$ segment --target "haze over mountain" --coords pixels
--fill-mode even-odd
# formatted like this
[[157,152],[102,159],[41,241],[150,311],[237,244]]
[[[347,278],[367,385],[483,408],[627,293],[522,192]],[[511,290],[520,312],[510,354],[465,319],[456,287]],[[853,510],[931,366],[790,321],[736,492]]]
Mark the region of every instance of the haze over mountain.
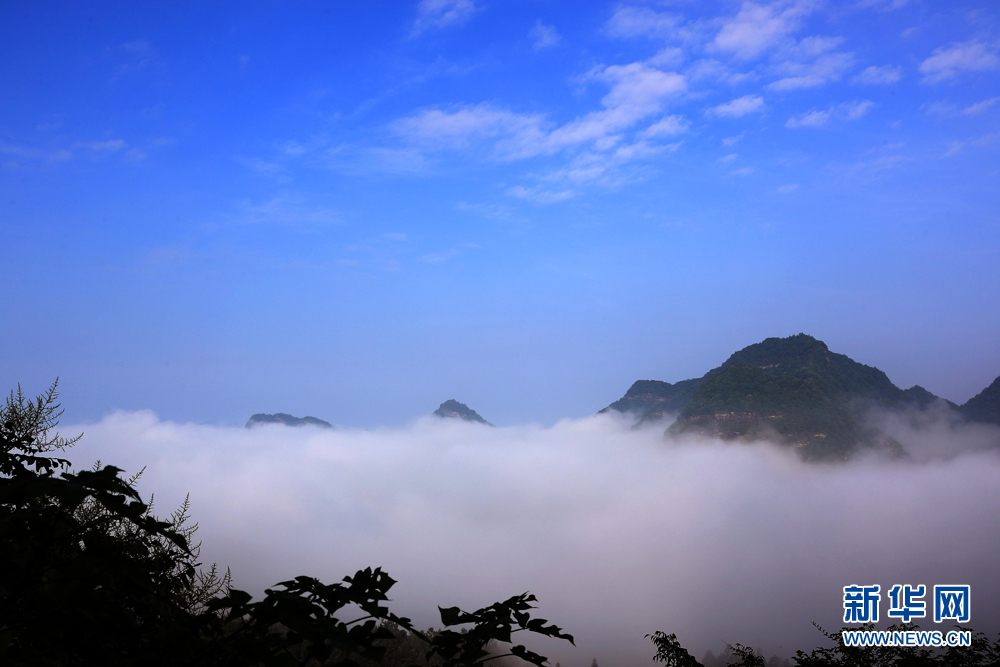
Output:
[[465,404],[453,399],[449,399],[440,405],[438,409],[434,411],[434,415],[443,418],[461,419],[467,421],[480,423],[491,426],[494,425],[487,421],[474,410],[470,408]]
[[905,390],[896,387],[881,370],[830,351],[826,344],[804,333],[784,338],[770,338],[734,353],[723,364],[699,378],[672,383],[647,380],[635,382],[624,396],[601,411],[629,412],[638,416],[637,427],[676,414],[676,420],[667,430],[668,435],[701,434],[728,440],[765,439],[798,448],[807,460],[845,460],[860,449],[878,449],[897,457],[906,455],[901,443],[865,423],[865,414],[873,409],[894,410],[926,410],[935,405],[953,409],[971,421],[1000,424],[1000,378],[960,408],[917,385]]

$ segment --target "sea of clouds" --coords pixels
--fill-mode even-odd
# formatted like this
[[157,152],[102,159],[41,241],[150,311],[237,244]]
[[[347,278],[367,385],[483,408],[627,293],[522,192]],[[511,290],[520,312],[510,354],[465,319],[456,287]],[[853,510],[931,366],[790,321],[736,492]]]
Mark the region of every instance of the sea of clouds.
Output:
[[878,415],[873,418],[915,456],[906,462],[864,457],[845,465],[805,464],[790,450],[766,444],[736,445],[707,440],[664,441],[664,426],[632,431],[630,420],[613,414],[563,421],[551,426],[490,427],[428,416],[401,428],[331,430],[270,425],[251,429],[161,421],[153,412],[115,412],[97,423],[65,427],[63,434],[86,433],[69,455],[79,469],[99,459],[132,472],[146,468],[138,486],[145,496],[155,492],[155,513],[165,517],[189,494],[205,562],[232,567],[235,585],[256,594],[280,581],[305,573],[331,583],[366,566],[381,566],[397,580],[390,608],[423,626],[440,626],[436,605],[474,609],[525,591],[538,595],[539,613],[576,636],[577,649],[555,639],[532,642],[532,647],[569,667],[586,667],[595,656],[603,667],[649,664],[655,648],[643,635],[658,630],[673,632],[697,657],[738,641],[784,656],[824,643],[811,620],[833,630],[841,626],[843,585],[856,584],[961,584],[972,585],[972,628],[1000,631],[1000,428],[964,426],[944,412],[937,415]]

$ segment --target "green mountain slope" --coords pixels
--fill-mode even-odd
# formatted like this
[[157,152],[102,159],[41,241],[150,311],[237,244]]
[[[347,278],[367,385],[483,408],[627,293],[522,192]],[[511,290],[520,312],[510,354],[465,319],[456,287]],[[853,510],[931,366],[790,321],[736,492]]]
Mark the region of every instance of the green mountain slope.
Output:
[[682,380],[674,384],[653,380],[641,380],[634,383],[622,398],[599,411],[599,414],[611,411],[633,414],[640,418],[640,422],[646,422],[678,414],[689,402],[703,379]]
[[[878,448],[898,457],[905,454],[898,442],[862,424],[860,417],[870,407],[889,409],[924,409],[943,400],[918,385],[904,391],[892,383],[883,371],[830,351],[825,343],[803,333],[785,338],[770,338],[733,353],[723,364],[699,378],[672,384],[647,380],[635,383],[625,396],[604,409],[640,414],[640,422],[675,413],[678,417],[668,430],[669,435],[700,434],[731,440],[748,440],[764,438],[798,448],[805,458],[813,460],[845,460],[859,449]],[[985,421],[982,415],[1000,415],[1000,380],[994,392],[973,400],[966,414]]]

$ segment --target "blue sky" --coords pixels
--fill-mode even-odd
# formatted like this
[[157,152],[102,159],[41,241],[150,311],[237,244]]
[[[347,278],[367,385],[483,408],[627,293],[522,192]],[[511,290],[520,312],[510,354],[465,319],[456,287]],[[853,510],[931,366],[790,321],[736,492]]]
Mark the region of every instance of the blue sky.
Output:
[[766,337],[808,332],[863,363],[879,366],[901,387],[915,384],[962,403],[1000,374],[1000,161],[1000,7],[991,2],[856,1],[581,3],[547,1],[423,0],[419,2],[232,4],[17,2],[0,6],[0,261],[4,268],[0,371],[5,386],[38,391],[59,375],[70,420],[97,419],[115,409],[153,409],[164,419],[238,424],[254,412],[288,411],[358,426],[404,422],[453,397],[468,403],[493,423],[547,422],[589,414],[619,397],[635,379],[677,380],[700,375],[738,349]]

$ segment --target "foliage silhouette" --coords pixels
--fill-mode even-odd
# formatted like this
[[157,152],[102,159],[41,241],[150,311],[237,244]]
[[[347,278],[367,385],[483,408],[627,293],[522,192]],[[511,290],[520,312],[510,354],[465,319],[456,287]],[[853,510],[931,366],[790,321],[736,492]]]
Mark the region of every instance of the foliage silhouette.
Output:
[[[199,545],[191,543],[197,525],[188,525],[188,501],[166,521],[156,518],[133,486],[139,475],[126,480],[113,465],[73,473],[69,460],[45,455],[76,443],[51,433],[60,415],[56,383],[34,401],[26,400],[19,386],[0,409],[0,662],[6,665],[148,665],[277,666],[310,664],[369,665],[382,662],[390,645],[417,640],[426,648],[414,663],[461,667],[478,665],[497,658],[497,644],[512,644],[512,633],[523,631],[574,642],[572,637],[547,621],[529,617],[535,597],[526,593],[469,613],[454,607],[439,608],[444,627],[472,625],[464,631],[417,632],[409,619],[392,614],[385,605],[394,580],[379,568],[367,568],[331,586],[304,575],[280,583],[257,602],[246,592],[230,588],[229,573],[221,577],[214,566],[206,572],[199,569]],[[547,659],[521,645],[511,645],[506,653],[541,667]],[[342,622],[336,615],[360,609],[361,617]]]

